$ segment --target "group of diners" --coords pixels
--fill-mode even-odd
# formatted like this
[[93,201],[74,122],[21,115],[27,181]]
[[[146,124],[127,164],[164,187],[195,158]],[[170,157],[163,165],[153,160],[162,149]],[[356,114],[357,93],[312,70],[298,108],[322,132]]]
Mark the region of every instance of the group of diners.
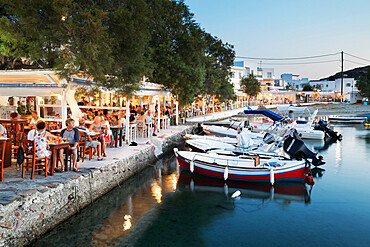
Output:
[[[108,130],[108,134],[110,134],[110,126],[114,126],[125,127],[126,121],[126,110],[116,110],[110,111],[107,109],[98,109],[94,110],[92,109],[88,109],[83,112],[83,117],[85,120],[94,121],[93,125],[96,130],[100,128],[99,120],[97,120],[97,117],[100,117],[100,123]],[[158,128],[157,123],[158,111],[153,111],[149,109],[148,105],[143,105],[143,107],[139,106],[131,106],[130,109],[129,124],[138,124],[138,127],[143,127],[143,125],[147,125],[150,123],[153,128],[153,136],[155,136]],[[169,120],[173,114],[171,107],[165,107],[161,106],[161,116],[166,116]],[[166,123],[160,122],[162,126]]]
[[[30,130],[27,136],[27,139],[35,142],[36,152],[37,157],[46,157],[51,158],[51,153],[48,146],[48,141],[53,140],[57,143],[59,140],[67,142],[70,146],[68,152],[70,152],[72,157],[71,162],[73,171],[78,172],[77,164],[79,155],[79,144],[86,141],[82,138],[87,138],[86,142],[86,146],[92,147],[97,155],[97,160],[100,161],[104,160],[103,156],[107,157],[106,156],[105,149],[104,138],[98,138],[97,140],[93,140],[90,134],[90,130],[94,128],[91,127],[90,129],[86,127],[84,118],[79,120],[79,126],[75,128],[75,120],[70,118],[66,120],[66,128],[62,129],[59,136],[54,135],[47,131],[46,128],[47,125],[45,121],[41,120],[37,122],[34,129]],[[60,168],[55,168],[55,172],[63,172],[65,167],[64,160],[65,149],[59,149],[57,167],[60,161]],[[80,132],[87,134],[80,137]],[[52,166],[49,166],[49,172],[51,173]]]
[[[96,111],[89,109],[83,115],[76,124],[72,118],[68,118],[65,123],[66,128],[57,130],[50,128],[51,124],[50,121],[44,119],[38,115],[36,111],[31,112],[32,117],[28,125],[26,121],[21,130],[19,123],[13,124],[13,132],[20,133],[19,144],[23,138],[34,142],[35,146],[35,155],[38,157],[47,157],[50,165],[52,155],[51,150],[55,151],[53,160],[56,167],[49,165],[47,173],[52,173],[51,168],[56,172],[63,172],[66,167],[66,160],[65,155],[71,155],[71,167],[73,171],[78,172],[78,164],[81,153],[81,144],[85,145],[92,148],[92,155],[96,155],[98,161],[102,161],[106,156],[107,136],[113,136],[107,140],[112,142],[117,140],[116,135],[120,134],[120,138],[125,138],[126,116],[126,112],[122,110],[120,111],[111,111],[100,109]],[[129,121],[131,125],[137,125],[137,127],[150,124],[152,130],[151,134],[156,137],[157,127],[157,112],[149,110],[148,106],[133,106],[130,110]],[[50,145],[64,142],[69,144],[69,148],[50,149]],[[0,124],[0,137],[7,137],[7,127]],[[171,116],[171,112],[169,108],[162,107],[161,112],[161,116]],[[14,112],[10,114],[12,120],[18,120],[18,113]],[[114,126],[119,128],[112,132],[110,128]],[[159,124],[164,124],[161,120]],[[60,127],[61,123],[59,119]]]

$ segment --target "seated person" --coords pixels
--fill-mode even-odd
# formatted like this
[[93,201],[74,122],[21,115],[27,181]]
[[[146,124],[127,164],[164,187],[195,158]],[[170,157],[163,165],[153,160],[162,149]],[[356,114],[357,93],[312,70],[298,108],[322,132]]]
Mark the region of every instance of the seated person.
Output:
[[129,119],[130,124],[135,124],[136,123],[136,119],[135,114],[131,113]]
[[[97,132],[103,134],[105,134],[105,127],[102,125],[101,121],[101,117],[97,116],[96,118],[95,116],[94,122],[90,125],[89,130],[91,132]],[[101,141],[102,149],[102,154],[105,158],[106,157],[106,153],[105,152],[106,146],[104,136],[103,138],[99,138],[100,143]]]
[[[74,171],[76,172],[80,171],[77,168],[77,159],[78,151],[79,137],[79,133],[78,129],[74,127],[74,120],[70,118],[66,120],[66,128],[62,130],[60,136],[64,139],[66,139],[70,146],[70,150],[72,153],[72,166]],[[62,167],[62,171],[64,167],[64,161],[65,160],[61,159]],[[64,149],[60,149],[60,154],[62,157],[64,150]]]
[[[36,125],[36,129],[31,130],[28,135],[28,140],[35,141],[35,144],[37,148],[35,152],[38,157],[48,157],[49,162],[50,165],[51,154],[51,153],[48,149],[47,139],[50,138],[55,139],[59,139],[59,137],[55,136],[50,133],[46,131],[46,123],[43,121],[39,121]],[[49,172],[50,172],[52,168],[51,164],[49,167]]]
[[[139,117],[138,115],[137,121],[142,121],[145,125],[147,123],[147,119],[144,114],[144,111],[141,111]],[[141,126],[141,123],[140,124]]]
[[6,137],[6,129],[1,123],[0,126],[0,137]]
[[121,124],[120,118],[119,120],[117,115],[113,115],[110,122],[111,126],[120,126]]
[[87,113],[87,114],[86,118],[87,116],[87,120],[92,120],[96,117],[95,116],[90,108]]
[[[98,161],[104,160],[104,159],[101,154],[102,154],[101,142],[92,140],[92,139],[89,133],[89,129],[87,128],[85,123],[85,119],[81,118],[79,121],[79,127],[76,128],[81,132],[82,132],[86,134],[88,139],[86,141],[86,146],[91,147],[97,150],[98,157]],[[83,139],[82,141],[84,141]]]
[[158,136],[156,135],[157,127],[156,122],[153,115],[152,116],[151,110],[148,110],[146,116],[147,122],[149,123],[151,122],[153,126],[154,130],[153,131],[153,136]]
[[28,127],[31,128],[35,128],[36,124],[40,121],[44,121],[43,120],[42,118],[38,116],[36,111],[32,111],[31,116],[32,114],[32,118]]

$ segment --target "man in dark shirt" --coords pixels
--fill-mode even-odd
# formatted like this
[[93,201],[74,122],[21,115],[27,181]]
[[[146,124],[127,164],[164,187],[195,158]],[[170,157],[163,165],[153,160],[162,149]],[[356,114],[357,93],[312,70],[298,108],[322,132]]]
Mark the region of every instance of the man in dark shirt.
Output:
[[[70,152],[72,152],[72,158],[73,170],[78,173],[77,164],[78,147],[79,141],[79,131],[74,126],[74,120],[72,119],[67,119],[66,122],[66,128],[61,131],[61,135],[60,135],[63,139],[67,139],[67,141],[70,145]],[[63,161],[61,161],[62,163],[62,169],[64,166]],[[63,148],[60,153],[63,154]]]

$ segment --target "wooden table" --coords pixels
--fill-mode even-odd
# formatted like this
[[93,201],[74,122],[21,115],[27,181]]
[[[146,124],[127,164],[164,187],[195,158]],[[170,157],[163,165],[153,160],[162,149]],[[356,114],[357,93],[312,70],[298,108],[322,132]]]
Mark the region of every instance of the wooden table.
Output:
[[0,138],[0,140],[5,140],[6,144],[5,145],[5,152],[3,164],[4,169],[6,167],[10,167],[11,165],[11,161],[12,149],[11,151],[12,145],[12,140],[9,138]]
[[115,146],[117,149],[118,139],[120,143],[119,146],[122,146],[122,141],[123,131],[123,127],[115,126],[110,126],[110,128],[112,132],[116,132],[115,139]]
[[[58,144],[53,143],[49,143],[49,145],[51,153],[51,166],[52,164],[51,171],[51,175],[54,175],[54,170],[57,164],[57,162],[60,148],[61,149],[68,149],[69,151],[70,146],[71,145],[67,142]],[[68,169],[68,153],[66,153],[64,162],[65,168],[64,170],[67,171]]]

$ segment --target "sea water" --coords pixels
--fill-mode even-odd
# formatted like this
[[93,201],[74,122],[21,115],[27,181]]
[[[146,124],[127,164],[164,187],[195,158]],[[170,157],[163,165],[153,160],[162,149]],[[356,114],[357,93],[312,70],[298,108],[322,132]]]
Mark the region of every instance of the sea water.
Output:
[[[322,141],[306,141],[307,145],[318,152],[324,157],[326,164],[318,169],[313,170],[315,183],[312,187],[292,184],[284,184],[275,186],[226,183],[197,177],[187,174],[181,174],[174,157],[168,156],[122,184],[41,238],[33,246],[218,246],[370,246],[370,129],[366,129],[362,126],[352,126],[336,125],[335,129],[343,135],[343,140],[331,143]],[[236,198],[230,196],[237,190],[241,190],[241,196]]]

